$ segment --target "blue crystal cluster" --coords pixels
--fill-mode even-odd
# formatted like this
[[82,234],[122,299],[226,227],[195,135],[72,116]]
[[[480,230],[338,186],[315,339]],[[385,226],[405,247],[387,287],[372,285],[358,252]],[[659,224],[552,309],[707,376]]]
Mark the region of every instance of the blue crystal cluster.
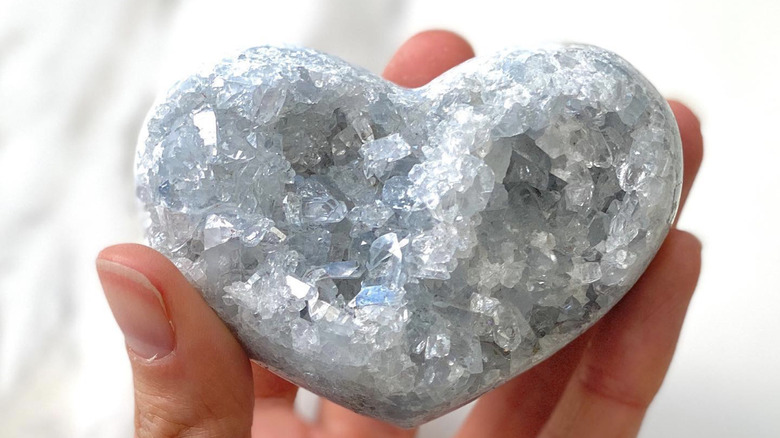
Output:
[[600,318],[635,282],[659,247],[676,212],[681,184],[681,145],[674,118],[660,94],[624,60],[602,49],[585,46],[566,46],[532,50],[512,50],[466,62],[421,89],[402,89],[335,58],[312,50],[268,47],[254,48],[176,84],[151,112],[142,137],[137,160],[137,193],[149,216],[148,242],[175,262],[240,339],[252,357],[292,381],[356,411],[404,426],[416,425],[466,403],[552,354]]

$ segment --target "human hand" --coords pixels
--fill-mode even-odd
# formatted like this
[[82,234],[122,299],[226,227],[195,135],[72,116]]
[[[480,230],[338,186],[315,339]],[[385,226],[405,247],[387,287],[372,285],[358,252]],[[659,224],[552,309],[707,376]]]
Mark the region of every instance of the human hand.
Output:
[[[98,255],[97,268],[109,305],[124,334],[133,372],[135,391],[135,437],[144,438],[199,436],[218,437],[288,438],[413,437],[417,431],[402,429],[352,412],[324,399],[315,422],[305,421],[292,410],[298,388],[250,361],[231,333],[171,262],[154,250],[140,245],[124,244],[107,248]],[[544,362],[479,399],[456,437],[635,437],[647,408],[666,374],[699,273],[701,245],[693,235],[673,228],[649,268],[630,292],[605,317],[583,335]],[[433,31],[415,35],[399,49],[385,70],[384,77],[403,86],[416,87],[425,84],[443,72],[475,55],[466,41],[450,32]],[[670,102],[680,127],[684,153],[684,177],[681,208],[685,200],[702,159],[702,140],[699,123],[693,113],[680,103]]]

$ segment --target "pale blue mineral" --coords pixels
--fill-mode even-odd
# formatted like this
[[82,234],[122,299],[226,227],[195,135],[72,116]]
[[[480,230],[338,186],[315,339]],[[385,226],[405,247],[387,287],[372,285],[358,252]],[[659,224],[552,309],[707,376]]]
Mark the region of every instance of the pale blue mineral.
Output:
[[137,193],[149,217],[148,242],[175,262],[240,339],[252,357],[287,379],[356,411],[403,426],[417,425],[462,405],[551,355],[594,323],[628,291],[654,256],[675,216],[681,185],[681,145],[675,121],[664,99],[634,68],[613,53],[590,46],[564,46],[533,50],[511,50],[464,63],[421,89],[403,89],[328,55],[303,49],[265,47],[252,49],[178,83],[153,109],[143,132],[137,160]]

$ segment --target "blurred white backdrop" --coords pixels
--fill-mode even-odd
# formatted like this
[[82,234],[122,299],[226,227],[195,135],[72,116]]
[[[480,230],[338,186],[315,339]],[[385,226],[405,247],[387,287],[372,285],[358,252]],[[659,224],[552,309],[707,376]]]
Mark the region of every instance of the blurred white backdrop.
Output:
[[[643,426],[641,437],[780,437],[780,352],[778,348],[780,295],[776,271],[780,261],[780,234],[777,228],[780,149],[774,130],[780,118],[780,31],[780,3],[775,0],[730,2],[696,0],[513,2],[491,1],[235,1],[71,0],[63,3],[40,0],[0,0],[0,377],[0,437],[131,437],[132,401],[130,373],[121,338],[103,298],[93,267],[94,256],[105,244],[142,240],[134,205],[131,170],[136,134],[156,91],[197,66],[243,48],[266,43],[290,43],[318,48],[379,72],[396,47],[415,32],[431,28],[448,28],[469,38],[479,55],[507,46],[554,41],[575,41],[595,44],[616,51],[640,69],[665,95],[685,101],[701,116],[705,139],[705,160],[679,225],[699,235],[704,245],[704,269],[670,373]],[[467,412],[467,407],[422,427],[421,437],[449,437]],[[310,416],[317,401],[305,393],[296,404]]]

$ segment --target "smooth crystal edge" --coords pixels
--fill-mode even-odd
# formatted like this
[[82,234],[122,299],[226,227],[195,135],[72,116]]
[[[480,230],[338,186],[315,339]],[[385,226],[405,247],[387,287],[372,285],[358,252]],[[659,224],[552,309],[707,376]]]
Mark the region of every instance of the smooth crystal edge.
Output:
[[665,100],[641,74],[619,56],[594,46],[570,45],[527,50],[511,49],[465,62],[420,89],[403,89],[329,55],[308,49],[257,47],[177,83],[152,109],[142,131],[136,162],[137,195],[145,209],[148,242],[176,264],[235,333],[252,358],[288,380],[355,411],[405,427],[416,426],[463,405],[549,357],[597,321],[627,292],[653,258],[676,215],[682,180],[682,150],[677,124]]

